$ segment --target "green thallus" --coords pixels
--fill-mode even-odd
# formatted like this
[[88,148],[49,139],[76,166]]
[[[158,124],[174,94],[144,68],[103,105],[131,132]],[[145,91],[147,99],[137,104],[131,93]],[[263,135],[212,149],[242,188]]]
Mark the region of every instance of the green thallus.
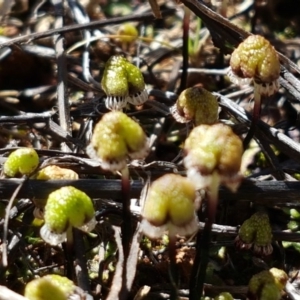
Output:
[[265,95],[269,96],[275,93],[279,87],[280,65],[279,59],[275,49],[265,38],[259,35],[251,35],[240,44],[232,53],[230,61],[230,70],[228,75],[233,83],[240,84],[249,83],[252,79],[254,82],[255,89],[259,95]]
[[32,148],[19,148],[11,153],[8,157],[4,164],[3,169],[4,174],[9,177],[14,177],[18,175],[29,175],[38,167],[39,161],[39,157],[36,151]]
[[195,125],[206,124],[212,124],[217,122],[218,118],[218,102],[215,96],[214,96],[208,91],[203,88],[197,87],[192,87],[185,90],[180,94],[176,104],[171,107],[170,110],[171,113],[177,122],[183,123],[187,123],[193,121]]
[[145,88],[145,84],[143,76],[139,68],[130,63],[127,59],[122,56],[112,56],[106,63],[101,83],[103,89],[106,94],[105,103],[106,107],[111,110],[121,110],[129,103],[136,105],[140,105],[148,100],[148,94]]
[[222,292],[222,293],[215,297],[214,300],[234,300],[233,296],[229,293],[227,292]]
[[77,300],[81,299],[77,293],[76,295],[76,287],[72,281],[65,277],[58,275],[47,275],[43,277],[35,279],[30,282],[26,285],[24,295],[27,299],[32,300],[53,300],[51,299],[60,300],[65,300],[72,299]]
[[167,230],[170,236],[173,237],[178,234],[183,236],[195,233],[199,227],[199,223],[195,211],[199,208],[200,200],[194,185],[190,180],[179,175],[171,174],[166,174],[153,182],[149,189],[145,202],[142,214],[143,219],[141,225],[141,227],[145,235],[151,238],[155,238],[162,237]]
[[87,148],[87,153],[92,159],[100,160],[102,168],[107,170],[116,171],[126,168],[127,158],[134,159],[141,159],[147,156],[149,149],[147,138],[143,130],[140,125],[125,114],[118,111],[113,111],[104,115],[100,121],[96,124],[90,145]]
[[120,26],[118,29],[117,34],[121,36],[116,37],[116,41],[120,42],[123,46],[128,45],[134,42],[138,37],[138,31],[136,27],[131,23],[125,23],[121,25]]
[[272,244],[272,229],[270,224],[268,215],[263,212],[257,212],[244,222],[240,228],[239,233],[235,240],[236,246],[241,249],[249,249],[254,245],[254,252],[262,255],[266,256],[271,254],[273,250]]
[[185,142],[184,149],[185,154],[184,163],[187,170],[187,176],[193,180],[197,185],[197,189],[208,187],[218,177],[219,182],[235,192],[241,181],[241,176],[239,172],[243,150],[241,139],[236,135],[235,135],[230,127],[221,123],[210,125],[199,125],[192,130]]
[[250,280],[248,286],[248,299],[272,300],[277,300],[281,299],[281,293],[285,286],[288,280],[288,276],[283,270],[275,268],[271,268],[270,270],[263,271],[253,276]]
[[85,193],[71,186],[67,186],[59,189],[51,193],[48,197],[44,213],[44,218],[45,222],[40,231],[41,236],[48,244],[55,245],[62,243],[67,237],[67,233],[74,227],[81,229],[82,231],[89,232],[94,229],[96,222],[94,215],[95,213],[92,201]]

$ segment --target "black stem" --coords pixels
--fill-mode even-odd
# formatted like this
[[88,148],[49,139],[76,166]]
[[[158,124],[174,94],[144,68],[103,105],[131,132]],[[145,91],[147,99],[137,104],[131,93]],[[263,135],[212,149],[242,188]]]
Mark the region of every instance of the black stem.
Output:
[[75,271],[77,280],[77,284],[80,288],[86,292],[90,293],[89,274],[88,275],[87,263],[86,254],[83,237],[83,233],[81,230],[74,228],[73,230],[75,254],[75,265],[79,267],[77,269],[75,266]]
[[212,226],[214,222],[217,208],[218,200],[219,174],[215,173],[212,176],[212,178],[208,193],[207,210],[207,217],[203,231],[202,236],[200,232],[198,233],[197,240],[196,255],[193,266],[191,274],[190,287],[190,293],[189,300],[200,300],[202,296],[205,279],[206,275],[206,271],[209,260],[209,247],[211,238],[211,234]]
[[261,107],[262,99],[261,95],[257,92],[255,88],[254,89],[254,102],[253,113],[252,122],[248,132],[243,142],[243,146],[245,150],[246,150],[250,142],[254,136],[256,129],[256,127],[260,118],[261,112]]
[[129,171],[127,167],[121,171],[122,173],[121,187],[123,206],[122,213],[123,213],[122,232],[122,241],[125,260],[125,262],[127,258],[129,253],[131,238],[132,240],[132,226],[131,221],[130,200],[130,186]]
[[169,240],[169,256],[170,262],[169,271],[169,275],[171,283],[171,295],[170,300],[175,300],[179,299],[178,288],[178,280],[179,282],[178,273],[178,267],[176,263],[176,236],[174,235],[170,235]]
[[187,85],[187,81],[188,71],[187,73],[189,58],[188,48],[189,46],[189,36],[190,16],[190,12],[189,8],[185,7],[184,9],[183,28],[183,34],[182,59],[183,59],[182,64],[182,70],[180,86],[178,92],[179,95],[186,87]]
[[73,262],[74,252],[74,240],[72,227],[70,226],[67,230],[67,236],[64,251],[65,249],[66,267],[66,274],[69,279],[73,281],[75,278]]

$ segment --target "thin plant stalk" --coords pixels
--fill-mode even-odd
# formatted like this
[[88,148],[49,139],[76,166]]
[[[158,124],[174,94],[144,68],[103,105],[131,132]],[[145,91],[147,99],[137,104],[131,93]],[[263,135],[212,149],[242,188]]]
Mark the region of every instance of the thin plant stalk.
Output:
[[243,142],[243,146],[245,150],[248,146],[255,133],[256,127],[257,124],[260,117],[261,111],[262,96],[261,95],[255,87],[254,88],[254,100],[253,115],[251,125],[249,130]]
[[24,175],[19,184],[12,195],[6,208],[5,216],[4,221],[3,238],[2,261],[2,267],[6,268],[8,266],[7,249],[7,245],[8,245],[7,241],[8,229],[10,214],[13,204],[19,192],[28,178],[29,177],[25,176]]
[[67,277],[71,280],[73,280],[74,275],[73,268],[73,258],[74,254],[73,250],[74,246],[74,241],[73,230],[72,226],[69,226],[66,232],[66,241],[65,248],[66,254],[67,272]]
[[182,70],[180,86],[178,92],[178,94],[182,92],[186,87],[187,83],[188,72],[187,72],[189,60],[189,38],[190,18],[191,12],[189,8],[185,7],[184,8],[183,31],[183,35],[182,40],[183,38],[182,55],[183,60],[182,63]]
[[169,274],[171,285],[171,295],[170,299],[173,300],[177,300],[179,299],[178,288],[178,282],[179,278],[178,273],[178,267],[176,263],[176,235],[174,234],[169,234],[169,244],[168,246],[170,263],[169,270]]
[[211,238],[211,234],[212,226],[214,222],[217,209],[218,201],[218,193],[220,182],[220,177],[216,170],[212,175],[211,182],[208,189],[207,210],[207,217],[204,228],[202,234],[198,231],[197,240],[196,255],[191,275],[190,293],[189,300],[197,300],[201,299],[203,291],[204,282],[205,282],[206,271],[209,259],[209,246]]
[[121,189],[123,206],[122,215],[123,213],[122,234],[122,242],[124,251],[124,255],[125,259],[125,261],[129,254],[130,245],[132,234],[131,220],[130,201],[130,185],[129,170],[127,166],[121,171]]
[[89,293],[90,293],[90,287],[88,270],[87,265],[87,261],[84,241],[83,238],[83,232],[76,228],[73,228],[73,233],[75,253],[75,263],[74,261],[75,268],[75,272],[77,281],[77,285],[83,290]]

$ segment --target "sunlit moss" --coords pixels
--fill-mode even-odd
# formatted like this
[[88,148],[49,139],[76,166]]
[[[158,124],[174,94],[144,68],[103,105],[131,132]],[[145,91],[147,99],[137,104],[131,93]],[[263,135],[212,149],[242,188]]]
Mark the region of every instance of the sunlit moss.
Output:
[[67,230],[71,227],[75,227],[85,231],[89,231],[93,229],[95,225],[95,220],[94,218],[95,212],[93,204],[90,198],[83,192],[71,186],[63,187],[51,193],[48,197],[44,213],[44,217],[45,223],[41,229],[41,237],[47,242],[51,244],[58,244],[65,240]]
[[180,94],[178,99],[175,105],[171,108],[171,112],[176,121],[183,123],[186,123],[192,121],[197,125],[204,124],[212,124],[217,122],[218,118],[218,103],[216,97],[214,96],[208,91],[202,88],[196,87],[192,87],[185,90]]
[[153,182],[149,189],[142,214],[143,219],[142,224],[142,228],[145,234],[151,238],[160,237],[167,231],[173,236],[174,234],[187,235],[194,233],[198,228],[197,218],[194,211],[198,208],[198,197],[193,183],[186,178],[173,174],[166,174]]
[[144,158],[148,153],[149,148],[147,138],[143,130],[139,124],[122,112],[115,111],[105,114],[103,117],[96,125],[94,131],[90,144],[87,149],[87,152],[89,156],[95,159],[100,160],[102,168],[114,171],[123,169],[126,165],[127,158],[136,159]]
[[9,177],[14,177],[18,175],[29,175],[38,167],[39,161],[39,157],[36,151],[32,148],[19,148],[11,153],[8,157],[4,164],[3,169],[4,174]]

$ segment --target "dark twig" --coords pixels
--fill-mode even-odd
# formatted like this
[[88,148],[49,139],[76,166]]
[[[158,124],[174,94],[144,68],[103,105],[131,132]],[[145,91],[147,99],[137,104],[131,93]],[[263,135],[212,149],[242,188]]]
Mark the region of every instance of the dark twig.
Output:
[[10,213],[11,210],[14,202],[24,184],[27,179],[28,179],[27,176],[21,179],[20,180],[18,185],[15,189],[13,193],[10,198],[9,202],[6,208],[6,212],[5,215],[3,228],[2,253],[2,267],[6,268],[8,264],[7,255],[7,242],[8,228]]
[[131,240],[133,235],[132,232],[131,212],[130,209],[130,176],[128,167],[125,167],[121,172],[121,187],[122,197],[123,207],[122,214],[123,212],[122,234],[122,240],[124,256],[125,264],[127,261],[128,255],[129,253]]
[[[9,47],[16,44],[20,44],[51,36],[56,34],[60,34],[79,30],[86,29],[101,27],[110,25],[114,24],[118,24],[131,21],[150,21],[154,19],[152,13],[147,13],[134,16],[119,17],[106,20],[94,21],[87,24],[78,24],[66,26],[62,28],[57,28],[42,32],[39,32],[14,38],[9,41],[0,44],[0,49],[5,47]],[[162,11],[162,16],[164,17],[175,14],[175,9],[167,9]]]
[[0,123],[13,123],[11,124],[30,122],[47,122],[53,115],[53,113],[51,112],[45,112],[41,113],[28,113],[15,116],[0,116]]
[[189,58],[189,37],[190,17],[191,13],[189,9],[186,7],[184,8],[184,12],[183,25],[182,23],[183,29],[183,34],[182,41],[183,39],[182,52],[182,59],[183,57],[182,65],[182,69],[180,86],[178,92],[179,95],[186,87],[187,83],[187,79],[188,73],[187,73]]
[[77,280],[77,283],[80,288],[86,292],[90,293],[89,275],[88,273],[87,264],[86,253],[84,245],[83,235],[82,231],[79,230],[75,228],[73,228],[74,241],[75,257],[75,272]]
[[[237,192],[233,194],[225,189],[220,189],[220,199],[229,199],[233,201],[251,202],[261,204],[262,198],[265,206],[271,206],[275,205],[285,207],[287,206],[300,207],[299,198],[300,182],[294,181],[254,181],[245,179]],[[92,180],[94,179],[64,180],[53,180],[43,181],[31,179],[25,182],[20,191],[21,198],[33,198],[37,206],[41,207],[45,204],[45,200],[51,192],[64,186],[70,185],[86,193],[93,199],[105,198],[122,199],[120,180],[102,179]],[[10,197],[21,181],[20,179],[0,179],[0,191],[1,199],[9,199]],[[139,198],[143,186],[143,182],[139,180],[132,180],[130,198]],[[288,192],[288,199],[286,196]]]
[[[57,93],[57,97],[59,112],[59,122],[62,129],[66,132],[70,134],[70,123],[69,104],[67,92],[67,68],[64,45],[64,39],[63,35],[54,35],[54,40],[56,53],[57,65],[57,74],[58,78]],[[56,15],[55,28],[62,28],[64,25],[63,17],[64,9],[64,1],[58,0],[52,0],[52,4],[54,5]],[[63,151],[70,151],[66,143],[62,143],[61,146]]]

